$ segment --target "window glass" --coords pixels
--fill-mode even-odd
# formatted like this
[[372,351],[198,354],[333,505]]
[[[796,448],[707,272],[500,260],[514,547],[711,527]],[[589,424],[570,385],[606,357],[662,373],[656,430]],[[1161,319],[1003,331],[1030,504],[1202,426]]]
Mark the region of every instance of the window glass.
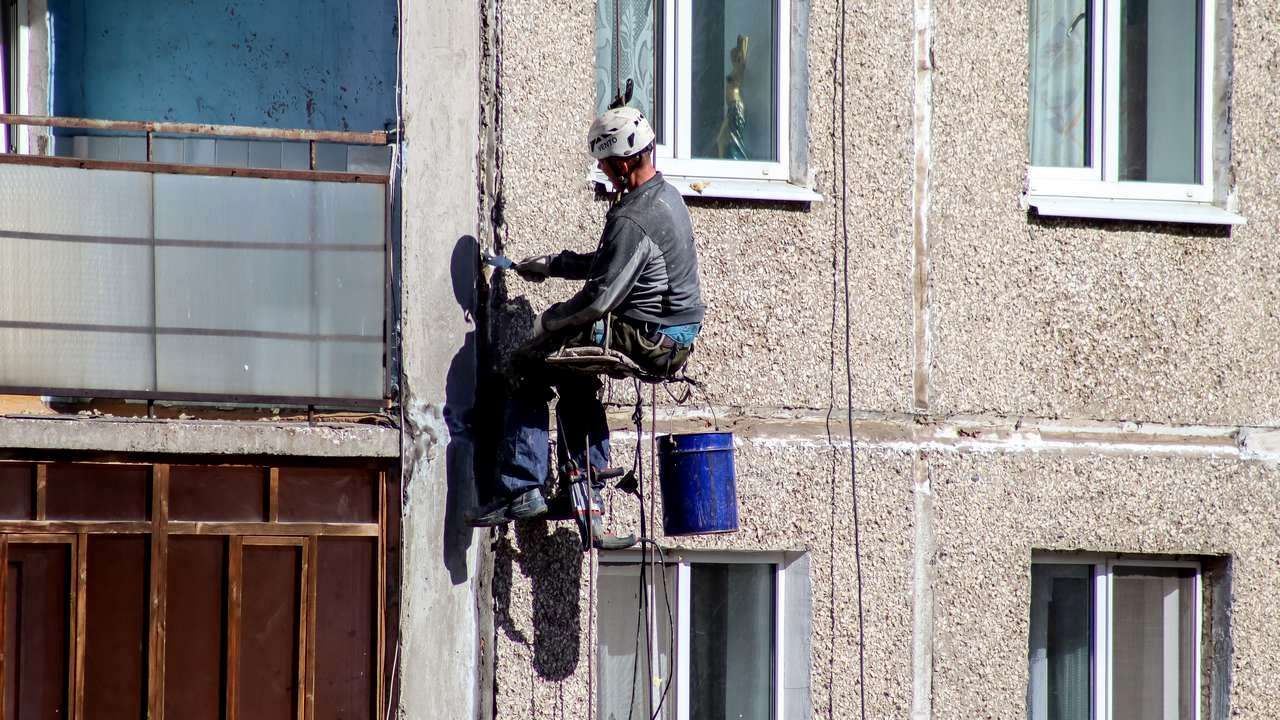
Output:
[[662,57],[661,43],[662,35],[661,3],[654,0],[601,0],[597,3],[596,26],[596,77],[597,115],[607,109],[615,95],[624,92],[628,78],[633,81],[633,94],[630,105],[642,111],[654,128],[660,144],[665,142],[660,103],[662,94],[661,63],[655,60]]
[[761,161],[776,161],[777,78],[775,70],[777,5],[775,0],[706,0],[694,3],[692,24],[691,137],[693,157]]
[[1200,183],[1198,106],[1201,89],[1198,65],[1200,38],[1199,21],[1200,13],[1197,0],[1121,0],[1120,55],[1119,159],[1121,180],[1184,183]]
[[1189,720],[1194,717],[1193,666],[1193,574],[1187,569],[1117,566],[1114,571],[1112,628],[1113,662],[1113,717],[1129,720]]
[[1093,29],[1088,10],[1089,0],[1032,0],[1030,20],[1030,111],[1031,165],[1046,167],[1085,167],[1090,165],[1089,147],[1091,110],[1090,105],[1090,48]]
[[[598,608],[599,709],[602,718],[651,718],[656,707],[662,702],[663,718],[675,718],[675,706],[669,691],[664,701],[662,694],[670,679],[672,652],[672,629],[669,621],[676,609],[676,567],[668,567],[655,584],[646,572],[646,598],[652,598],[654,610],[650,617],[655,626],[647,628],[641,603],[640,564],[603,564],[599,565]],[[670,614],[665,597],[670,599]]]
[[1089,720],[1091,689],[1091,621],[1093,610],[1090,566],[1086,564],[1074,565],[1045,564],[1032,566],[1030,639],[1028,656],[1030,680],[1028,702],[1030,720]]
[[774,574],[772,565],[736,564],[695,564],[691,567],[690,672],[690,717],[695,719],[732,718],[746,720],[769,720],[773,706]]

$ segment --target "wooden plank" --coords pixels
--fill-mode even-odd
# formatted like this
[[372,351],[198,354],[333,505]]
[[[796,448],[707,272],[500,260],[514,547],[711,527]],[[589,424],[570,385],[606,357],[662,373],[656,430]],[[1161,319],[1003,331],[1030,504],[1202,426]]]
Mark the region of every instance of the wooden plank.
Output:
[[384,621],[385,646],[381,656],[384,660],[382,707],[378,720],[384,720],[397,705],[398,691],[398,658],[400,598],[401,557],[402,477],[398,468],[386,472],[387,481],[384,496],[386,511],[384,518],[386,525],[383,545],[386,580],[381,586],[385,597],[385,607],[380,611]]
[[164,720],[164,685],[167,606],[168,548],[167,524],[169,511],[169,464],[157,464],[153,469],[152,497],[153,503],[152,518],[155,528],[151,536],[150,619],[148,694],[148,719],[153,720]]
[[[307,537],[312,535],[358,537],[376,537],[379,533],[379,525],[371,523],[263,523],[185,522],[172,521],[167,525],[170,535],[204,535],[275,536]],[[4,525],[0,522],[0,533]]]
[[[6,640],[5,631],[8,623],[0,616],[0,720],[18,720],[14,718],[6,718],[5,692],[6,670],[7,663],[13,662],[12,658],[5,657]],[[8,564],[8,545],[6,536],[0,535],[0,607],[7,603]]]
[[72,547],[72,557],[75,570],[73,587],[74,629],[71,634],[74,660],[70,665],[70,687],[73,695],[72,720],[84,720],[85,636],[87,609],[87,572],[88,534],[80,533]]
[[282,129],[248,126],[162,121],[129,121],[29,115],[0,113],[0,125],[10,125],[36,127],[50,127],[154,133],[165,135],[191,135],[230,138],[265,139],[296,141],[317,141],[353,145],[388,145],[390,134],[386,131],[372,131],[364,132],[299,129]]
[[47,464],[41,463],[36,465],[36,479],[35,492],[36,497],[35,520],[40,521],[45,520],[47,515]]
[[[388,175],[325,171],[190,165],[121,161],[94,160],[69,157],[7,154],[0,154],[0,165],[17,165],[102,170],[223,177],[245,177],[265,179],[279,179],[321,182],[375,184],[388,184]],[[158,394],[143,393],[137,396],[160,398]]]
[[266,536],[243,536],[242,541],[244,546],[271,547],[305,547],[309,538],[293,536],[288,537]]
[[226,714],[227,720],[238,720],[238,705],[241,608],[243,556],[243,538],[233,536],[229,540],[230,544],[228,556],[228,621],[227,625]]
[[[73,534],[26,533],[24,534],[11,534],[5,536],[7,544],[62,544],[75,545],[77,536]],[[72,564],[74,567],[74,559]]]
[[318,538],[314,536],[306,539],[302,549],[299,621],[299,644],[298,685],[301,691],[297,711],[297,720],[311,720],[314,716],[315,690],[314,686],[315,640],[316,579],[318,564]]
[[274,523],[279,521],[279,480],[280,472],[278,467],[270,467],[269,472],[268,521]]
[[386,619],[386,540],[388,503],[387,472],[378,473],[378,501],[379,535],[377,541],[376,604],[375,611],[377,615],[375,640],[376,662],[374,713],[375,720],[384,720],[385,687]]
[[0,534],[56,534],[66,533],[75,534],[144,534],[152,532],[152,522],[146,521],[59,521],[0,521]]

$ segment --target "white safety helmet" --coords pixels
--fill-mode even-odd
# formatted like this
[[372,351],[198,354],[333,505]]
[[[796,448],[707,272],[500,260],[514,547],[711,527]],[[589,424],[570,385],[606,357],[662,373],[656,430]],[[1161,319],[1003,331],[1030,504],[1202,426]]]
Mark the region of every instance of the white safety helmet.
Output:
[[652,128],[641,112],[634,108],[626,106],[607,110],[595,119],[590,128],[588,135],[588,151],[594,159],[619,158],[630,157],[648,148],[654,141],[656,136]]

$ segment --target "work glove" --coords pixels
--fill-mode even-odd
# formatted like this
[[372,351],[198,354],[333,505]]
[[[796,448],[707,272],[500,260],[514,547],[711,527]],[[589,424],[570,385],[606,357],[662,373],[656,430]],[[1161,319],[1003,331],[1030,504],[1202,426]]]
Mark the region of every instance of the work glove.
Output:
[[549,255],[526,257],[515,265],[515,270],[522,279],[533,282],[541,282],[550,276],[550,267],[553,257]]

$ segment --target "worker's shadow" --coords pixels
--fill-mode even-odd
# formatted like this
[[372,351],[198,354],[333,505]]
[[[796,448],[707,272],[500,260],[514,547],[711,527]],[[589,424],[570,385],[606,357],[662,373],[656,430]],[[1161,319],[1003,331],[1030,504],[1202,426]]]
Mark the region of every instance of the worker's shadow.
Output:
[[471,329],[465,334],[462,346],[452,359],[446,377],[446,394],[443,418],[448,431],[448,441],[445,453],[447,480],[447,494],[443,527],[443,561],[454,586],[469,580],[467,557],[475,531],[469,526],[466,515],[476,504],[474,457],[477,453],[475,440],[477,377],[480,367],[476,327],[480,323],[476,317],[479,246],[475,237],[465,236],[457,241],[451,257],[450,273],[454,296]]
[[[553,681],[565,680],[574,673],[580,661],[581,609],[579,590],[584,557],[576,530],[536,520],[514,523],[500,533],[495,544],[494,590],[495,600],[495,625],[513,642],[530,647],[533,655],[532,665],[540,678]],[[527,626],[533,631],[531,639],[511,612],[516,567],[529,581],[531,616]]]

